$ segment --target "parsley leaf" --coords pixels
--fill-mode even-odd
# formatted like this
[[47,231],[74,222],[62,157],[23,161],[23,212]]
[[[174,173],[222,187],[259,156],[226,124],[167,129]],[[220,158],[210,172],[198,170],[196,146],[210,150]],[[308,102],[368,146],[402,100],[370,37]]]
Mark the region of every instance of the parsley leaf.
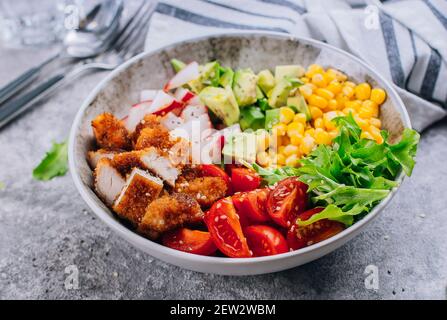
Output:
[[46,181],[58,176],[63,176],[68,170],[68,149],[67,142],[62,142],[61,144],[53,143],[52,149],[46,153],[46,155],[39,165],[33,170],[33,178],[37,180]]

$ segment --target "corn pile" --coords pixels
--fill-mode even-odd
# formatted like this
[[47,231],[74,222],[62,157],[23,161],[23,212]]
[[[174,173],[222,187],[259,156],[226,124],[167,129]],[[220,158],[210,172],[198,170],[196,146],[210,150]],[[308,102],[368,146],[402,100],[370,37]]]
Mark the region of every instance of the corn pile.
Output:
[[382,143],[383,139],[380,133],[381,125],[379,118],[379,107],[386,99],[386,92],[380,88],[373,88],[367,83],[356,84],[348,79],[346,75],[339,71],[331,68],[324,70],[322,66],[314,64],[309,66],[305,74],[301,79],[305,84],[297,89],[296,95],[302,95],[308,104],[312,119],[307,122],[304,113],[295,113],[292,108],[284,107],[280,108],[280,122],[272,127],[271,137],[266,137],[269,141],[268,150],[261,148],[257,155],[257,162],[262,166],[297,166],[299,158],[309,154],[318,144],[331,144],[333,139],[338,133],[333,118],[351,113],[362,130],[361,137],[374,140],[378,143]]

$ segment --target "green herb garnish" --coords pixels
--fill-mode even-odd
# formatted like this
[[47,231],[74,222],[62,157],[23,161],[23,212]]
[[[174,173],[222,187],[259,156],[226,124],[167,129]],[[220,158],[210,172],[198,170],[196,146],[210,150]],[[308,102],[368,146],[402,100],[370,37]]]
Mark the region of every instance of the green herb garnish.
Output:
[[46,155],[39,165],[33,170],[33,177],[37,180],[46,181],[58,176],[63,176],[68,170],[68,149],[67,142],[62,142],[61,144],[53,143],[52,149],[46,153]]

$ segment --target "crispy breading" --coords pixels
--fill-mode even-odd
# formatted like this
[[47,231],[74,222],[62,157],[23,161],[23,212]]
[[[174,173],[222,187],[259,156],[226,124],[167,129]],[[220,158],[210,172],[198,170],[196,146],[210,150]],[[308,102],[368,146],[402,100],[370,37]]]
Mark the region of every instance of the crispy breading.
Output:
[[169,132],[165,128],[161,127],[153,128],[148,127],[141,130],[137,139],[135,143],[135,150],[140,150],[151,147],[154,147],[161,150],[165,150],[169,149],[174,145],[174,141],[171,140]]
[[200,177],[189,180],[184,179],[177,182],[175,188],[176,192],[180,192],[188,194],[195,198],[202,207],[210,207],[213,203],[222,198],[227,194],[228,188],[226,182],[222,178],[218,177]]
[[91,123],[96,140],[99,147],[104,149],[115,150],[120,149],[127,150],[132,147],[130,136],[128,131],[125,127],[124,124],[113,115],[109,113],[104,113],[97,116]]
[[160,121],[160,117],[153,114],[146,114],[143,119],[136,127],[133,133],[133,137],[134,143],[138,138],[139,136],[141,131],[146,128],[158,128],[162,127]]
[[189,195],[181,193],[175,193],[175,194],[164,196],[155,200],[148,205],[144,216],[138,227],[138,232],[146,235],[152,237],[156,234],[163,233],[187,224],[192,224],[200,222],[203,218],[203,213],[197,201]]
[[113,208],[119,216],[128,220],[134,225],[137,226],[140,222],[146,211],[146,207],[159,196],[163,188],[163,184],[161,180],[152,176],[147,172],[135,167],[126,182],[126,185],[121,192],[115,203]]
[[141,155],[141,151],[131,151],[127,152],[124,152],[117,154],[112,158],[111,162],[113,167],[117,169],[121,174],[121,175],[125,176],[131,172],[133,168],[137,168],[146,169],[146,167],[140,159]]
[[111,159],[116,155],[118,151],[112,150],[100,149],[96,151],[89,151],[88,154],[88,159],[89,164],[92,169],[96,168],[97,165],[101,159],[106,158]]

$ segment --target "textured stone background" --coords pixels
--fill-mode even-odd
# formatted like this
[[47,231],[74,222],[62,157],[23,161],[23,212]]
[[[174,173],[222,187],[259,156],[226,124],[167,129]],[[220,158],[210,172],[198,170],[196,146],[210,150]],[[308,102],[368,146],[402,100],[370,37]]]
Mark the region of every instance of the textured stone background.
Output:
[[[385,211],[359,236],[345,246],[315,262],[282,273],[240,278],[196,273],[168,265],[138,251],[114,234],[94,217],[76,191],[69,175],[45,183],[32,180],[32,170],[50,147],[52,140],[63,141],[68,135],[72,121],[85,96],[106,74],[100,73],[87,76],[61,90],[49,100],[41,103],[17,121],[0,131],[0,181],[6,185],[0,192],[0,299],[67,299],[78,298],[101,299],[107,298],[116,299],[146,298],[159,299],[189,299],[204,298],[229,299],[446,299],[447,289],[447,122],[443,121],[426,131],[423,136],[413,177],[406,180],[399,192]],[[31,51],[4,50],[0,51],[0,87],[20,73],[49,55],[49,50]],[[372,263],[379,268],[379,291],[366,290],[364,284],[364,269]],[[71,264],[79,268],[80,290],[65,290],[64,283],[66,276],[64,269]]]

